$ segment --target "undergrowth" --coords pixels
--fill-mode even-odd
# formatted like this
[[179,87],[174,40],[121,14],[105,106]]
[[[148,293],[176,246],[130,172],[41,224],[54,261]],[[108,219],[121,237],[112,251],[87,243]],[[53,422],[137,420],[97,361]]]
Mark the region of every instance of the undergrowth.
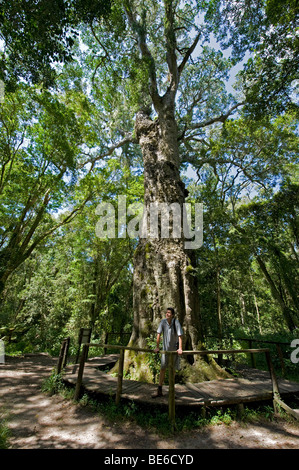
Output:
[[8,449],[9,447],[9,443],[10,431],[7,425],[7,421],[2,412],[0,410],[0,449]]

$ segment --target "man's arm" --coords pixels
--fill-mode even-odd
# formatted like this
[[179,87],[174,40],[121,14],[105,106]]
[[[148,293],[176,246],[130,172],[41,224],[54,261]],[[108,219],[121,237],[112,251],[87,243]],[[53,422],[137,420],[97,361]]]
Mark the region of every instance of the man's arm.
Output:
[[182,336],[179,336],[179,347],[177,351],[178,354],[181,355],[183,351],[182,350]]
[[157,335],[157,343],[155,351],[157,354],[159,351],[159,346],[161,334],[159,332]]

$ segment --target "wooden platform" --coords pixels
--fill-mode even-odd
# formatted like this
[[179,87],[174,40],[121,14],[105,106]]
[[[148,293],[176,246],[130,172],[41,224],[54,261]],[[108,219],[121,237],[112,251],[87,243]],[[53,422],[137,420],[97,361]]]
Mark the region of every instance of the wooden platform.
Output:
[[[256,371],[256,375],[253,370],[250,379],[240,378],[236,378],[203,382],[195,384],[175,385],[175,404],[179,407],[218,406],[251,402],[259,402],[272,399],[272,387],[271,380],[268,372]],[[110,396],[115,396],[117,385],[117,377],[114,377],[98,369],[108,364],[112,364],[115,359],[110,356],[88,360],[85,365],[83,380],[83,386],[87,391]],[[168,406],[168,387],[164,385],[163,390],[164,397],[154,399],[150,396],[155,393],[157,386],[153,384],[143,383],[131,380],[124,379],[123,383],[122,398],[148,404],[156,404]],[[294,394],[299,394],[299,383],[293,382],[283,379],[278,379],[280,394],[282,398],[294,396]],[[75,385],[77,380],[78,366],[68,366],[65,371],[64,380],[69,383]]]

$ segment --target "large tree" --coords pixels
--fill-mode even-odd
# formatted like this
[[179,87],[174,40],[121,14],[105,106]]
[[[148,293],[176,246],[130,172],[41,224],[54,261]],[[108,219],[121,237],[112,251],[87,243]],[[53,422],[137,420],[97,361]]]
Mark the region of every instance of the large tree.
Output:
[[[222,125],[241,104],[226,94],[224,82],[230,65],[223,55],[206,46],[205,25],[200,23],[201,4],[194,5],[167,0],[159,3],[150,1],[141,3],[132,1],[118,2],[112,10],[112,16],[118,25],[117,29],[104,22],[94,22],[83,31],[82,39],[87,48],[85,62],[89,64],[93,86],[91,91],[95,99],[102,98],[103,120],[113,139],[135,146],[142,155],[144,178],[144,201],[145,215],[143,222],[149,230],[151,208],[156,204],[176,204],[182,214],[188,193],[180,175],[189,144],[204,140],[206,132],[213,126]],[[140,237],[134,257],[134,292],[133,301],[134,321],[130,345],[144,347],[168,306],[173,306],[184,329],[184,349],[195,349],[200,348],[203,337],[198,298],[198,288],[195,267],[194,251],[186,247],[185,232],[175,236],[173,226],[169,236]],[[138,374],[138,361],[132,356],[127,360],[126,367],[133,365]],[[206,368],[206,376],[212,377],[212,368]],[[103,154],[99,151],[93,162]]]

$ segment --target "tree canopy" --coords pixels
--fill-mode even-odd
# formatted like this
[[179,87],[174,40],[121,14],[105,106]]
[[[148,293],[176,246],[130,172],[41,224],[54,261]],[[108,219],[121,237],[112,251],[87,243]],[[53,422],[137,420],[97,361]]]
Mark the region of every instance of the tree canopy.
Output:
[[29,1],[24,0],[10,1],[3,0],[0,5],[0,37],[4,43],[0,63],[0,78],[6,82],[8,89],[15,87],[20,79],[28,80],[35,84],[42,83],[44,87],[53,86],[56,74],[53,65],[58,62],[68,62],[72,57],[72,47],[78,34],[76,27],[83,22],[89,23],[108,14],[110,10],[110,1],[90,0],[85,1],[79,0],[68,1],[56,0],[49,2],[45,0]]

